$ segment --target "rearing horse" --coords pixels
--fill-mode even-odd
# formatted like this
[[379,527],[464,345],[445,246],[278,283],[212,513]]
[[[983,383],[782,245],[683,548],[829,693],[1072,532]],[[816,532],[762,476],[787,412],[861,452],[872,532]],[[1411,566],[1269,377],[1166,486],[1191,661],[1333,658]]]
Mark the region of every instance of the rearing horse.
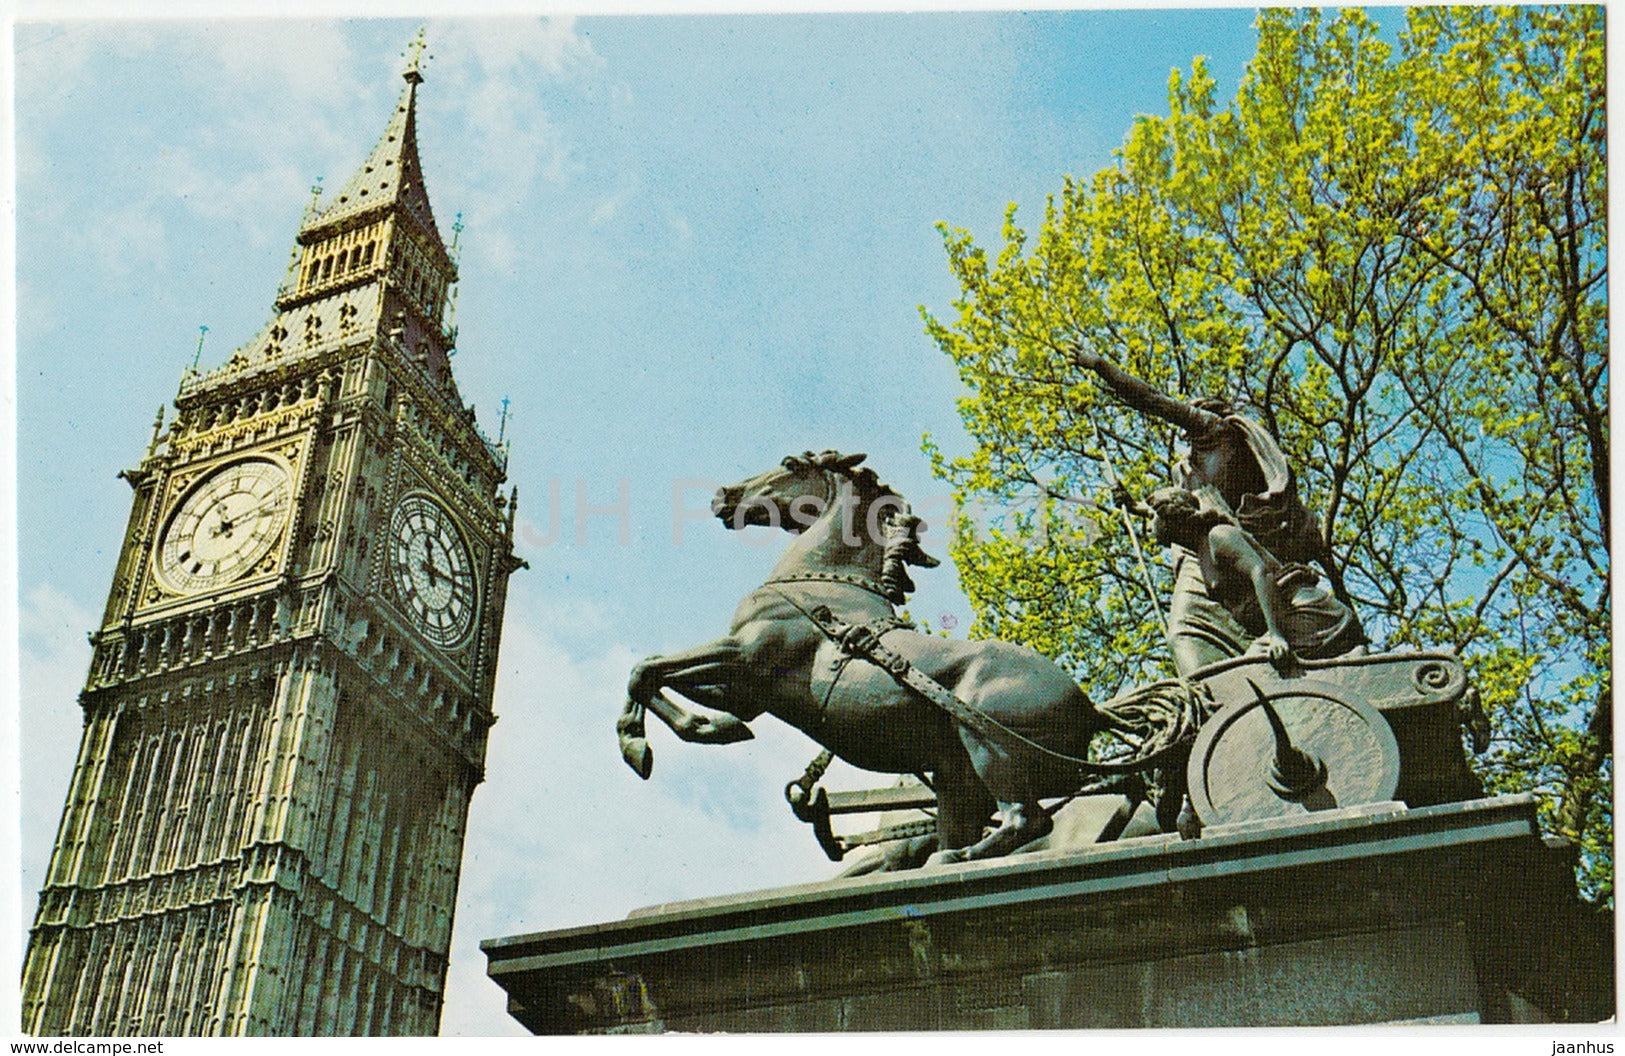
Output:
[[[1002,856],[1050,831],[1053,823],[1038,799],[1068,794],[1078,788],[1078,771],[1057,757],[1082,757],[1101,720],[1085,695],[1061,668],[1029,648],[999,641],[957,641],[916,632],[893,610],[913,588],[905,565],[935,566],[917,543],[918,522],[900,497],[859,464],[865,456],[827,452],[786,457],[778,467],[718,491],[711,509],[728,527],[775,526],[799,533],[768,579],[740,602],[727,635],[681,653],[647,658],[634,667],[619,728],[623,757],[645,779],[653,763],[644,728],[646,709],[662,719],[683,741],[724,744],[752,737],[747,722],[766,712],[777,716],[854,766],[884,773],[932,773],[938,798],[940,846],[935,862]],[[989,721],[961,721],[872,662],[845,650],[818,621],[818,615],[878,632],[880,642]],[[720,714],[696,715],[665,695],[665,688]],[[982,835],[996,802],[1001,817],[996,828]]]

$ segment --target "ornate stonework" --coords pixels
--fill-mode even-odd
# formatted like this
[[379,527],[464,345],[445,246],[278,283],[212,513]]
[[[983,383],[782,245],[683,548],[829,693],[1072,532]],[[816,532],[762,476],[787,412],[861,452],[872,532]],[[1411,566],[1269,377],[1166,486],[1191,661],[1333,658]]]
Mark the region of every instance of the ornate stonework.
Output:
[[212,372],[187,374],[176,399],[177,415],[127,477],[134,491],[133,509],[83,692],[84,737],[32,933],[23,978],[23,1029],[37,1034],[433,1034],[438,1027],[467,811],[483,766],[507,577],[520,566],[512,547],[517,494],[501,495],[507,453],[481,434],[448,369],[456,332],[444,321],[456,269],[428,205],[415,138],[415,96],[422,79],[413,63],[396,112],[371,156],[327,210],[312,209],[299,232],[296,264],[265,330]]

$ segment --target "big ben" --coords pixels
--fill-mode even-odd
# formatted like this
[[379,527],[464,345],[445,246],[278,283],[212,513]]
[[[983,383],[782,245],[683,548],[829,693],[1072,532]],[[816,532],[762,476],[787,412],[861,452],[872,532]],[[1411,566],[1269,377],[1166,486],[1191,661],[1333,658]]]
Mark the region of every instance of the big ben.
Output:
[[84,733],[23,965],[23,1029],[39,1035],[431,1035],[438,1029],[468,805],[483,770],[507,579],[522,564],[512,553],[517,494],[504,492],[506,453],[480,430],[449,369],[456,336],[447,317],[457,266],[430,208],[416,142],[416,97],[423,78],[413,59],[396,109],[372,153],[338,194],[306,212],[292,268],[266,327],[214,370],[190,372],[140,462],[125,473],[134,502],[81,696]]

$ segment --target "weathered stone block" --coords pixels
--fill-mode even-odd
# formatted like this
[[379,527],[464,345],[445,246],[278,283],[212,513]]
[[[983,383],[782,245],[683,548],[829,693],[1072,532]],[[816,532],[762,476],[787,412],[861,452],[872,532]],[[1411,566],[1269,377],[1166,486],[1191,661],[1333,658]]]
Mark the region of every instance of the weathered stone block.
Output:
[[[663,907],[618,922],[485,942],[491,976],[509,992],[515,1017],[536,1033],[595,1033],[648,1029],[772,1032],[1245,1026],[1427,1022],[1597,1021],[1613,1014],[1612,921],[1575,900],[1569,861],[1540,840],[1530,796],[1511,796],[1458,804],[1372,813],[1348,811],[1189,841],[1160,836],[913,872],[871,875]],[[613,972],[638,979],[638,1002],[605,1001],[598,993]]]

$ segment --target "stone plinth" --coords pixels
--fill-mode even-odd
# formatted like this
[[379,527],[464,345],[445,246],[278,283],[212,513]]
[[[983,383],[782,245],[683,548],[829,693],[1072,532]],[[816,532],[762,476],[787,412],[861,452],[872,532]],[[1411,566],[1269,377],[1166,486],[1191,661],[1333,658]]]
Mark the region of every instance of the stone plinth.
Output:
[[763,1032],[1254,1026],[1431,1022],[1595,1021],[1614,1014],[1612,921],[1577,903],[1569,858],[1540,839],[1531,797],[1511,796],[1414,809],[1388,804],[1208,833],[1198,841],[1159,836],[934,869],[870,875],[642,910],[619,922],[485,941],[489,975],[508,992],[510,1013],[534,1033],[693,1031]]

